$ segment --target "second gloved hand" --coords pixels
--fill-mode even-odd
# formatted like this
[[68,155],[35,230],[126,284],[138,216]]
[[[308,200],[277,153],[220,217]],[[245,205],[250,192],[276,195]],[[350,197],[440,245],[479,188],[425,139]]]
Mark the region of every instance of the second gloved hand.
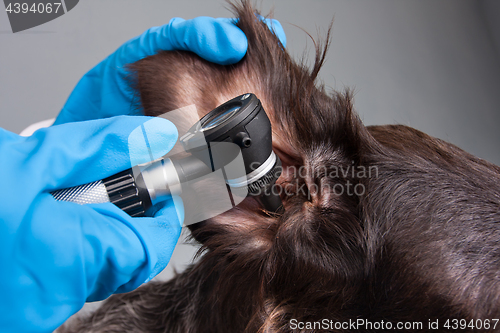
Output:
[[[143,58],[154,54],[161,50],[182,50],[194,52],[206,60],[220,64],[228,64],[235,63],[242,59],[247,49],[247,39],[245,35],[234,23],[234,19],[224,18],[198,17],[190,20],[184,20],[180,18],[174,18],[166,25],[151,28],[141,35],[130,40],[91,70],[80,80],[56,119],[55,124],[110,117],[120,115],[132,115],[137,113],[132,104],[133,98],[133,93],[128,85],[127,78],[129,74],[126,66]],[[275,20],[258,17],[263,20],[278,37],[283,45],[286,46],[286,38],[280,23]]]

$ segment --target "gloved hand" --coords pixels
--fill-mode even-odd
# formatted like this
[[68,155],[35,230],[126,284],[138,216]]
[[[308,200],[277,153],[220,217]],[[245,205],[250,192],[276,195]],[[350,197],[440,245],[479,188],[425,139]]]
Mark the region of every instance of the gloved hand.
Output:
[[[209,61],[221,64],[229,64],[238,62],[245,55],[247,48],[247,39],[243,32],[234,25],[234,19],[222,18],[198,17],[190,20],[184,20],[180,18],[174,18],[166,25],[149,29],[141,35],[128,41],[116,51],[86,74],[79,82],[56,119],[55,124],[116,116],[137,114],[132,105],[133,95],[126,80],[128,73],[125,65],[135,62],[160,50],[187,50],[195,53]],[[279,38],[284,46],[286,46],[286,38],[281,25],[277,20],[267,19],[259,16]]]
[[[134,162],[146,162],[159,157],[167,153],[177,141],[177,130],[171,122],[160,118],[119,116],[113,118],[66,124],[39,130],[30,137],[21,137],[0,128],[0,171],[3,176],[0,199],[0,327],[2,332],[51,332],[82,307],[84,302],[103,299],[113,293],[130,291],[161,271],[166,266],[180,234],[183,217],[182,200],[174,199],[157,212],[155,218],[132,218],[111,203],[87,205],[56,201],[49,192],[78,185],[104,178],[131,167],[132,152]],[[146,131],[150,150],[145,148],[144,139],[130,133],[138,127],[134,133]]]

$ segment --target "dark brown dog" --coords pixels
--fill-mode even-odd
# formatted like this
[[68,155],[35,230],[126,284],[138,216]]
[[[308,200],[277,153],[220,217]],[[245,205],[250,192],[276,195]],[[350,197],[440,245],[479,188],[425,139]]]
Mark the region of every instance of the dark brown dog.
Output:
[[[350,92],[327,94],[315,81],[327,48],[317,47],[316,63],[312,69],[296,64],[282,47],[278,40],[254,15],[255,11],[246,0],[234,7],[239,20],[238,25],[249,39],[248,53],[240,63],[230,66],[213,65],[188,52],[163,52],[140,61],[132,66],[143,112],[147,115],[157,115],[194,103],[202,115],[237,95],[253,91],[261,100],[273,126],[273,148],[284,163],[284,171],[279,181],[286,213],[279,216],[265,213],[251,197],[234,209],[216,218],[190,226],[194,238],[202,244],[205,253],[196,264],[166,283],[148,283],[134,292],[110,297],[97,312],[67,330],[74,332],[262,332],[375,331],[382,321],[397,331],[397,322],[421,322],[414,329],[429,330],[429,323],[439,319],[439,331],[443,331],[447,319],[490,319],[500,319],[500,168],[473,156],[452,145],[405,126],[364,126],[354,112]],[[362,319],[366,322],[361,327],[334,325]]]

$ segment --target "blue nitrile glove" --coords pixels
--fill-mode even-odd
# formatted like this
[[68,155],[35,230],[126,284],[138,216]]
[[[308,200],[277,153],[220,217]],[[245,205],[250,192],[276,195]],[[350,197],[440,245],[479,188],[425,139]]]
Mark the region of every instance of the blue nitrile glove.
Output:
[[[119,115],[127,115],[138,114],[132,104],[133,94],[128,85],[126,78],[129,74],[125,66],[143,58],[154,54],[160,50],[187,50],[195,53],[209,61],[221,64],[228,64],[235,63],[242,59],[247,49],[247,39],[243,32],[233,24],[234,19],[222,18],[198,17],[190,20],[184,20],[180,18],[174,18],[166,25],[149,29],[141,35],[128,41],[116,51],[86,74],[78,83],[56,120],[55,124],[109,117]],[[286,38],[280,23],[276,20],[260,18],[275,32],[285,47]]]
[[[56,201],[49,192],[78,185],[104,178],[131,167],[131,153],[135,162],[147,162],[166,154],[177,141],[177,130],[171,122],[162,118],[120,116],[112,118],[65,124],[39,130],[30,137],[22,137],[0,128],[0,171],[2,175],[2,189],[0,199],[0,332],[51,332],[82,307],[85,301],[101,300],[116,292],[126,292],[132,290],[161,271],[166,265],[179,237],[184,216],[181,198],[166,202],[153,218],[132,218],[111,203],[86,205]],[[145,148],[145,140],[138,136],[129,136],[134,131],[147,131],[149,149]]]

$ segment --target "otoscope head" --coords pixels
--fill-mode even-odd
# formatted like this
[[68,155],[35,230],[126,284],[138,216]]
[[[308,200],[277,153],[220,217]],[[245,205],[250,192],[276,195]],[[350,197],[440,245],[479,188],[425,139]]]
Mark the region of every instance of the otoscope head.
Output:
[[216,158],[205,149],[199,148],[214,145],[218,142],[230,142],[239,146],[245,166],[246,176],[235,179],[227,179],[227,184],[231,187],[240,187],[247,186],[249,194],[257,196],[264,207],[270,212],[279,212],[283,207],[279,195],[272,189],[281,172],[281,163],[278,157],[272,150],[272,131],[271,124],[258,98],[254,94],[248,93],[234,98],[216,108],[207,114],[180,139],[185,149],[214,169],[222,167],[228,162],[226,157],[231,155],[224,151],[224,157]]

